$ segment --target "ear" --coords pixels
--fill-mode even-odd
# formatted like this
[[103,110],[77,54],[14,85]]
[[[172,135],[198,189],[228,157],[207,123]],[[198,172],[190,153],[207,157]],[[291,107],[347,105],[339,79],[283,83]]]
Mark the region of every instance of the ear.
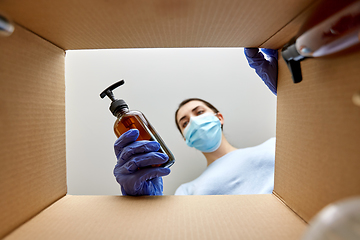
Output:
[[223,116],[219,111],[216,115],[220,121],[221,123],[222,126],[224,123],[224,117]]

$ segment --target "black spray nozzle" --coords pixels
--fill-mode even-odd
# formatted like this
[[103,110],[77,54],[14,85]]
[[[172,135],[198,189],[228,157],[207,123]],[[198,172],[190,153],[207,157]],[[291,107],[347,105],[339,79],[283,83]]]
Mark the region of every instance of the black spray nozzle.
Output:
[[123,80],[121,80],[113,84],[107,88],[102,92],[101,91],[100,97],[103,98],[106,96],[108,96],[111,100],[112,102],[109,109],[113,114],[116,117],[119,111],[120,110],[124,108],[128,108],[128,106],[124,100],[120,99],[116,99],[112,91],[118,87],[124,84],[126,82]]
[[296,48],[296,44],[295,40],[297,39],[292,39],[289,43],[284,46],[282,50],[282,56],[283,58],[287,64],[290,71],[292,75],[293,81],[294,83],[298,83],[302,81],[302,75],[300,62],[306,58],[300,54],[297,50]]

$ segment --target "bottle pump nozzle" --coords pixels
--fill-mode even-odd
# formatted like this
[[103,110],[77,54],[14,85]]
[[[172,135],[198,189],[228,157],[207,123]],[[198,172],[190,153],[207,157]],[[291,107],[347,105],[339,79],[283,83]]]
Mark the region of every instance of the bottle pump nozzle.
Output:
[[110,109],[114,116],[117,116],[118,112],[122,109],[124,108],[128,108],[128,106],[124,100],[120,99],[116,99],[112,91],[118,87],[124,84],[126,82],[123,80],[121,80],[113,84],[107,88],[102,92],[101,91],[100,97],[103,98],[106,96],[108,96],[111,100],[112,102],[109,109]]

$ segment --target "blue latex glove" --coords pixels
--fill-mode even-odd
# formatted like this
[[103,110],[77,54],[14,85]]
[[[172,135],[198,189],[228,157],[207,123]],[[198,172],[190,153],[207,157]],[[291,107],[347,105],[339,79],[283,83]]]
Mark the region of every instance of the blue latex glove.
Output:
[[121,186],[122,195],[130,195],[134,196],[147,195],[162,195],[163,187],[162,176],[168,175],[170,172],[170,168],[156,167],[151,167],[151,165],[162,164],[168,161],[168,156],[163,153],[157,152],[160,148],[160,143],[153,141],[136,141],[139,136],[139,131],[136,129],[131,129],[119,137],[115,143],[114,146],[115,153],[118,160],[114,170],[114,175],[117,181]]
[[275,95],[277,95],[277,87],[278,65],[278,54],[277,50],[263,48],[261,51],[265,53],[270,59],[266,60],[258,48],[245,48],[244,51],[246,57],[251,68],[255,69],[255,70],[258,75]]

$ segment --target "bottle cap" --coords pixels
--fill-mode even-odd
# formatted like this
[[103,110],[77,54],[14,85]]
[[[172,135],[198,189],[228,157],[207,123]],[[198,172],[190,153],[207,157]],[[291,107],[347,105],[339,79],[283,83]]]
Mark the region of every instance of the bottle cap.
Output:
[[107,96],[110,98],[112,102],[109,109],[115,117],[118,113],[121,109],[128,108],[128,106],[124,100],[120,99],[116,99],[112,91],[118,87],[124,84],[126,82],[123,80],[121,80],[113,84],[107,88],[102,92],[101,91],[100,97],[103,98],[106,96]]

